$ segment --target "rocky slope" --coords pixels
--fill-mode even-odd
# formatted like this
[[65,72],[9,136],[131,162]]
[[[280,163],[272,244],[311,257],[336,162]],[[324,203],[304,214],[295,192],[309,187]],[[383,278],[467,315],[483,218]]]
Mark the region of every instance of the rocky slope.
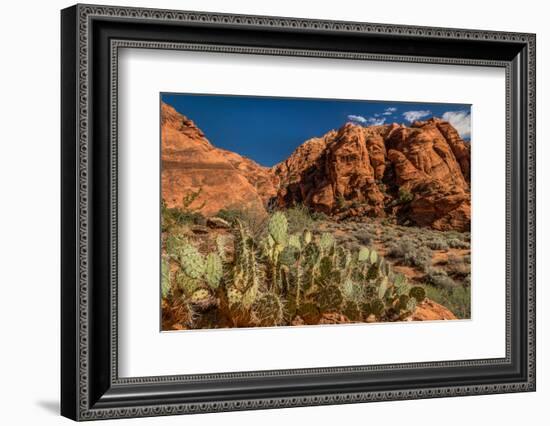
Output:
[[168,207],[181,206],[183,198],[192,192],[201,191],[199,196],[190,207],[197,208],[204,204],[200,211],[206,215],[213,215],[223,208],[245,208],[265,212],[264,204],[277,193],[270,169],[263,167],[251,160],[234,153],[214,147],[206,138],[202,131],[190,120],[176,111],[172,106],[161,103],[162,171],[162,197]]
[[470,147],[448,122],[438,119],[414,122],[410,127],[396,124],[365,127],[349,123],[318,138],[312,138],[298,147],[290,157],[272,168],[263,167],[239,154],[214,147],[192,121],[180,114],[170,106],[162,104],[161,114],[162,160],[162,196],[169,207],[180,205],[184,196],[190,192],[202,189],[195,206],[206,202],[201,211],[207,215],[213,215],[223,208],[250,208],[264,213],[266,203],[275,201],[282,208],[301,203],[313,209],[339,218],[367,216],[396,218],[399,223],[430,227],[440,230],[468,231],[470,227]]

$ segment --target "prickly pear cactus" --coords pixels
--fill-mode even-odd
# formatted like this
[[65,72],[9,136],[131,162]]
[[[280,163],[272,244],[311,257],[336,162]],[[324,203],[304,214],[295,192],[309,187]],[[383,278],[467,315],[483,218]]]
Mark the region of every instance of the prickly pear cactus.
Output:
[[347,279],[343,284],[341,289],[343,295],[346,300],[354,300],[356,295],[355,286],[352,280]]
[[335,260],[337,268],[341,270],[346,270],[351,263],[352,257],[351,258],[351,253],[346,249],[342,247],[338,247],[336,250],[335,255]]
[[208,290],[200,288],[192,293],[190,300],[193,303],[200,303],[204,301],[210,297],[210,293]]
[[347,301],[344,306],[342,312],[346,317],[352,321],[359,321],[361,316],[361,313],[359,307],[357,303],[353,301]]
[[276,243],[281,245],[285,245],[287,241],[288,222],[285,215],[281,212],[275,212],[270,219],[268,225],[268,229],[269,233]]
[[303,237],[302,235],[304,245],[310,244],[312,240],[312,233],[307,228],[303,233]]
[[423,302],[426,297],[426,292],[424,288],[419,286],[415,286],[410,289],[409,294],[410,297],[413,298],[419,303]]
[[328,233],[323,233],[321,236],[319,243],[320,247],[325,253],[329,251],[334,245],[334,238],[332,234]]
[[194,309],[198,311],[205,311],[216,305],[216,301],[208,290],[204,288],[201,288],[194,291],[189,300]]
[[361,262],[365,262],[370,260],[370,252],[368,248],[366,247],[361,247],[358,254],[358,261]]
[[399,310],[401,310],[406,311],[408,306],[409,302],[411,299],[408,295],[404,294],[400,296],[399,295],[398,301],[396,304]]
[[246,289],[242,295],[242,304],[245,309],[249,309],[253,305],[256,300],[258,293],[258,285],[252,285]]
[[378,298],[383,300],[385,296],[388,289],[388,280],[386,277],[382,277],[377,280],[378,290]]
[[243,296],[242,292],[235,287],[233,286],[229,286],[226,291],[228,303],[230,307],[233,307],[242,303]]
[[384,302],[380,299],[374,299],[370,302],[371,312],[371,313],[378,317],[382,316],[382,315],[385,311],[385,306]]
[[187,295],[191,295],[194,291],[200,287],[200,280],[196,278],[192,278],[186,274],[183,270],[179,270],[176,274],[176,283],[179,288]]
[[275,326],[282,323],[284,314],[283,305],[279,297],[273,293],[265,293],[257,299],[253,306],[252,305],[253,321],[260,326]]
[[329,281],[333,268],[332,258],[328,256],[324,256],[320,261],[319,267],[319,271],[320,277],[322,281]]
[[413,297],[409,299],[406,306],[406,310],[410,313],[412,313],[415,311],[417,304],[417,300]]
[[344,299],[341,291],[339,287],[335,285],[325,285],[319,289],[317,296],[317,302],[321,312],[325,312],[338,311],[341,307]]
[[290,235],[288,239],[288,246],[291,246],[299,250],[301,250],[301,245],[302,247],[300,235],[298,234],[292,234],[294,235]]
[[188,244],[187,240],[183,237],[175,235],[170,234],[166,239],[165,248],[166,246],[166,251],[169,257],[173,259],[178,259],[181,249]]
[[295,264],[298,260],[300,256],[300,250],[294,246],[292,245],[287,245],[283,250],[280,255],[279,258],[279,262],[283,265],[290,266]]
[[163,259],[161,265],[161,290],[162,298],[167,298],[171,291],[170,265],[167,259]]
[[374,280],[378,278],[380,274],[379,273],[379,266],[375,263],[373,263],[369,268],[366,274],[366,280]]
[[228,260],[227,247],[228,238],[227,236],[222,234],[218,234],[216,238],[216,247],[217,253],[220,258],[223,262]]
[[192,244],[186,244],[181,247],[179,256],[181,265],[183,269],[188,276],[192,278],[198,278],[202,276],[205,270],[205,261],[203,256]]
[[218,254],[214,253],[209,253],[206,259],[205,274],[205,278],[207,282],[212,289],[216,289],[219,285],[223,274],[223,268],[221,259]]
[[309,242],[304,248],[303,253],[304,261],[307,267],[311,267],[315,266],[319,262],[321,252],[319,246],[314,242]]
[[373,248],[370,253],[370,261],[373,265],[374,264],[376,263],[378,259],[378,255],[376,251]]

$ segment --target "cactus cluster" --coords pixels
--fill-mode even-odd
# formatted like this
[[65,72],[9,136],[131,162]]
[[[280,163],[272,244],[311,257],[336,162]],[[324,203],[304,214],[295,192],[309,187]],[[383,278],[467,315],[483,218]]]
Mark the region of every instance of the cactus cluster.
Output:
[[[204,256],[193,243],[181,238],[173,238],[165,243],[167,254],[162,263],[162,298],[179,297],[197,314],[217,318],[224,315],[229,326],[271,326],[289,324],[298,317],[307,324],[317,323],[325,313],[341,313],[351,321],[397,321],[410,316],[426,296],[424,288],[411,286],[403,275],[394,273],[389,263],[372,248],[363,247],[353,252],[339,245],[331,233],[317,234],[307,229],[302,232],[290,233],[287,218],[283,212],[276,212],[270,217],[263,238],[254,239],[245,225],[238,219],[233,222],[232,236],[218,235],[215,241],[215,250]],[[170,262],[177,263],[179,269],[170,275]]]

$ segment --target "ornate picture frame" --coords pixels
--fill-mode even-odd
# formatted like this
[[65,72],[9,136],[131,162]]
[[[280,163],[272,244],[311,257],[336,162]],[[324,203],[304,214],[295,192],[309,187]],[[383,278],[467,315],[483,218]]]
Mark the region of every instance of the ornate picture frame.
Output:
[[[61,414],[75,420],[88,420],[379,401],[535,391],[535,34],[284,18],[88,5],[77,5],[61,11],[62,87],[61,155],[62,159],[62,265],[61,300],[62,339]],[[142,377],[119,377],[117,294],[118,228],[117,121],[118,59],[120,48],[179,50],[340,59],[499,67],[506,72],[506,356],[502,358],[374,365],[332,366],[317,368]]]

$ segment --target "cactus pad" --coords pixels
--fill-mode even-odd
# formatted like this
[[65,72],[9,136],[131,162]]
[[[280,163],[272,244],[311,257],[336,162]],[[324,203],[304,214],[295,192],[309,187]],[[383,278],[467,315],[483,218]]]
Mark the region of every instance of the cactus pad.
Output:
[[410,297],[416,299],[417,302],[420,303],[426,298],[426,292],[424,288],[419,286],[415,286],[410,289],[409,294]]
[[265,293],[255,302],[252,308],[254,321],[257,325],[264,326],[273,326],[278,325],[282,322],[284,313],[283,310],[283,305],[279,297],[273,293]]
[[188,276],[192,278],[198,278],[202,276],[205,270],[205,263],[204,258],[194,246],[190,244],[186,244],[181,247],[179,256],[181,265],[183,269]]
[[370,260],[370,252],[368,248],[366,247],[361,247],[358,254],[358,261],[360,262],[364,262]]
[[299,258],[300,254],[300,250],[294,246],[292,245],[287,245],[283,250],[280,255],[279,258],[280,263],[287,266],[290,266],[296,263],[296,262]]
[[205,278],[207,282],[211,288],[215,289],[219,286],[223,273],[222,261],[219,255],[215,253],[209,253],[206,259],[205,274]]
[[168,261],[167,259],[163,259],[161,265],[161,290],[162,298],[167,298],[171,290],[170,270],[170,266]]
[[326,252],[332,248],[334,244],[334,238],[332,234],[328,233],[323,233],[321,236],[319,243],[321,248],[324,252]]
[[327,285],[320,288],[317,297],[317,302],[321,312],[338,311],[343,303],[343,296],[341,291],[339,287],[335,285]]
[[275,212],[269,221],[268,225],[268,229],[269,233],[276,243],[282,245],[286,244],[288,227],[288,222],[286,216],[281,212]]

